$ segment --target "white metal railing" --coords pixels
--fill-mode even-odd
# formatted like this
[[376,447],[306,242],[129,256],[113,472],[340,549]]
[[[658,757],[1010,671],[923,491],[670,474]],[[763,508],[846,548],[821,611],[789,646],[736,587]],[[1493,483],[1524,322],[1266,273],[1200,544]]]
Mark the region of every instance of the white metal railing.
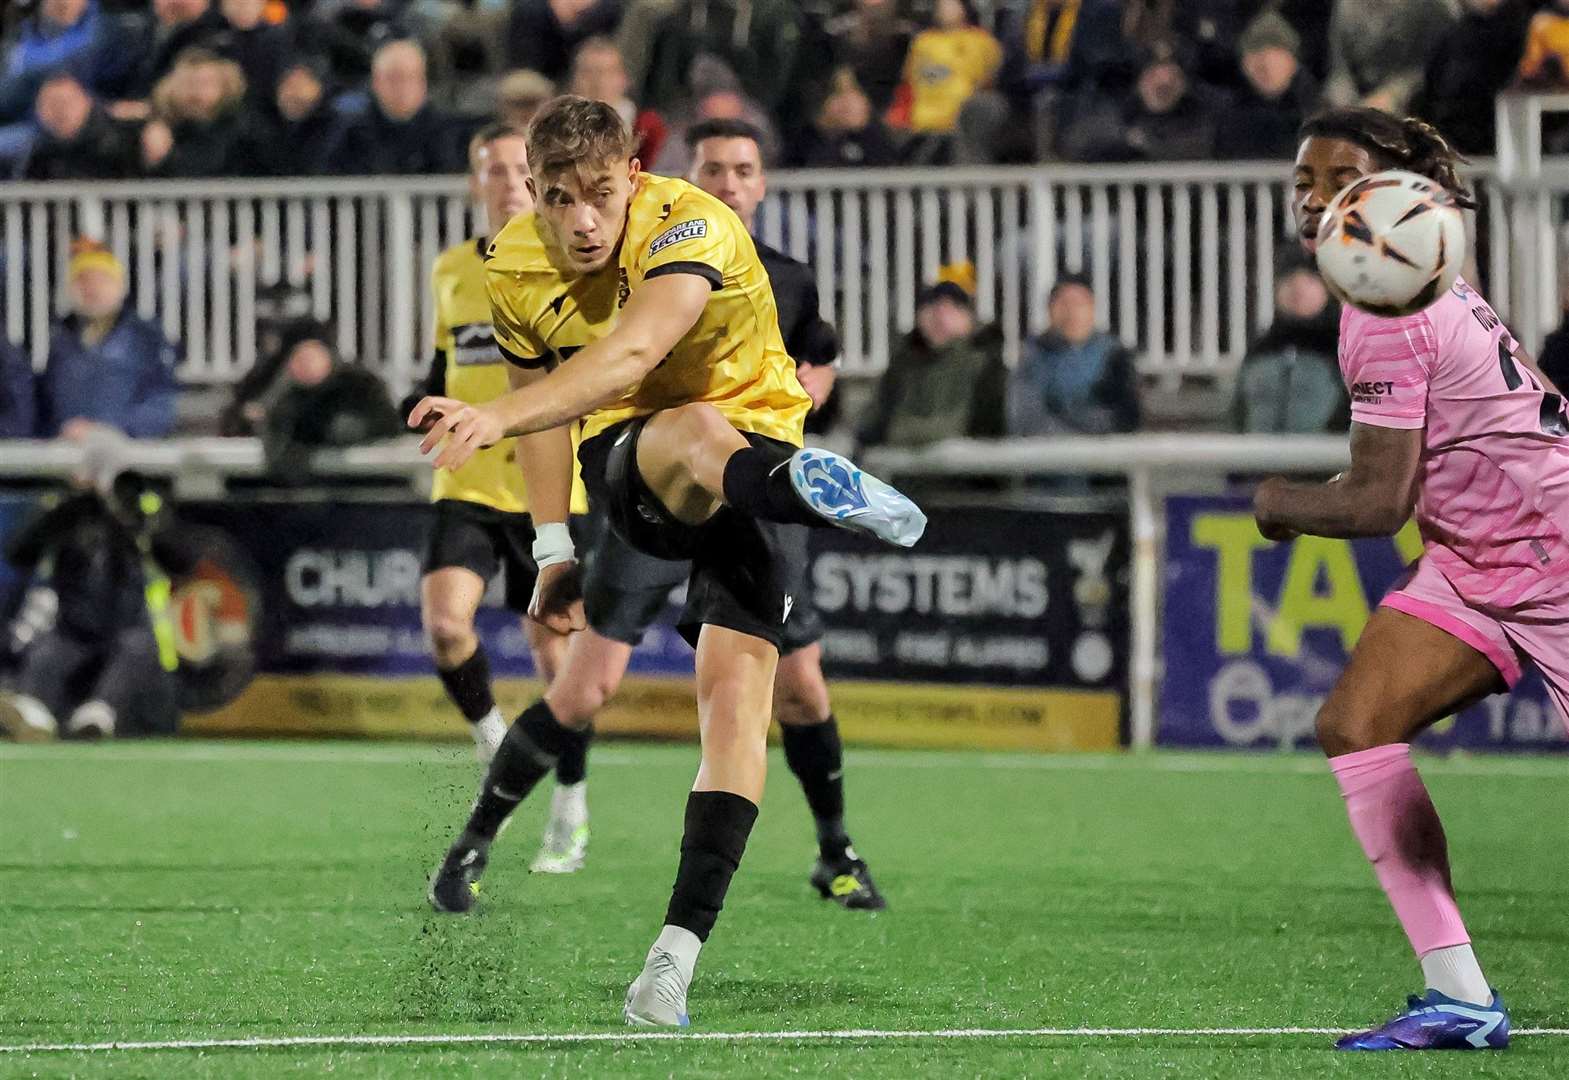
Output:
[[[916,291],[948,263],[968,261],[976,268],[978,314],[1002,327],[1010,362],[1026,336],[1045,329],[1047,291],[1062,273],[1083,273],[1095,287],[1099,323],[1137,349],[1147,368],[1164,371],[1211,371],[1231,366],[1273,316],[1273,272],[1282,244],[1292,244],[1288,169],[1281,164],[1196,164],[1160,166],[1066,166],[789,172],[776,173],[758,221],[760,238],[814,264],[824,315],[841,329],[846,371],[866,375],[882,370],[897,336],[913,326]],[[383,374],[399,392],[425,370],[434,309],[426,274],[438,251],[471,235],[478,225],[461,178],[374,178],[152,183],[0,185],[0,285],[4,332],[43,363],[49,320],[62,308],[64,269],[75,235],[103,239],[129,267],[133,305],[185,348],[181,379],[192,384],[231,382],[257,360],[256,310],[262,289],[287,284],[308,293],[311,312],[334,323],[337,348]],[[1556,227],[1559,200],[1537,195],[1528,212],[1490,168],[1479,168],[1482,286],[1508,313],[1511,247],[1523,229]],[[1534,328],[1516,327],[1530,343]]]
[[[918,451],[870,450],[862,463],[886,477],[1020,476],[1087,473],[1127,476],[1132,549],[1130,608],[1131,644],[1129,698],[1131,744],[1138,748],[1152,747],[1156,728],[1159,661],[1161,534],[1159,479],[1172,472],[1260,472],[1333,473],[1349,464],[1348,441],[1342,436],[1132,435],[1127,436],[1034,438],[995,442],[962,440],[940,443]],[[0,478],[67,477],[93,459],[98,467],[134,468],[148,475],[175,477],[194,493],[215,494],[225,476],[257,476],[265,470],[260,442],[249,439],[189,439],[160,442],[115,440],[107,452],[62,442],[0,442]],[[418,454],[416,439],[317,454],[314,465],[324,476],[407,476],[417,485],[426,482],[430,467]]]

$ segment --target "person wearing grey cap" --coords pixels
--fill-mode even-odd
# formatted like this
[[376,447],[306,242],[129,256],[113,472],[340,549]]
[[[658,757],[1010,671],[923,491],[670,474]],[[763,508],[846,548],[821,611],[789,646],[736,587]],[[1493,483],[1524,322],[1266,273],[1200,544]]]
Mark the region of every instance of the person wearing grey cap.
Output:
[[1279,14],[1268,10],[1250,23],[1238,41],[1240,66],[1245,82],[1227,110],[1227,118],[1217,134],[1217,156],[1228,159],[1261,160],[1290,159],[1296,154],[1297,130],[1315,103],[1319,90],[1313,77],[1300,63],[1301,40],[1295,28]]

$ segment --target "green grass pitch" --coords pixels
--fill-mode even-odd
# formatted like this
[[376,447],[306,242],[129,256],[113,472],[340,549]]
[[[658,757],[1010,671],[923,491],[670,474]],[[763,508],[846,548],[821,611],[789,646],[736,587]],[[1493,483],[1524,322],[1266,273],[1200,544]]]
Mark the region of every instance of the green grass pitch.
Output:
[[[435,917],[424,904],[425,879],[465,812],[478,770],[457,745],[184,743],[0,749],[0,1045],[383,1035],[621,1035],[619,1000],[658,926],[673,875],[683,799],[697,762],[695,746],[598,746],[589,766],[593,837],[587,870],[566,879],[529,876],[545,800],[535,797],[499,842],[474,917]],[[1418,985],[1414,961],[1348,830],[1332,778],[1312,757],[1147,756],[1089,757],[852,750],[847,767],[851,831],[892,903],[877,917],[836,909],[807,889],[811,829],[798,790],[777,754],[762,817],[690,996],[695,1032],[1082,1028],[1346,1028],[1383,1019]],[[1269,1032],[1255,1035],[1054,1035],[705,1041],[506,1042],[0,1052],[0,1077],[547,1076],[1059,1076],[1066,1077],[1569,1076],[1569,1036],[1526,1035],[1504,1055],[1339,1055],[1324,1035]],[[1512,1005],[1517,1028],[1569,1028],[1569,762],[1490,757],[1422,763],[1450,835],[1461,899],[1486,968]]]

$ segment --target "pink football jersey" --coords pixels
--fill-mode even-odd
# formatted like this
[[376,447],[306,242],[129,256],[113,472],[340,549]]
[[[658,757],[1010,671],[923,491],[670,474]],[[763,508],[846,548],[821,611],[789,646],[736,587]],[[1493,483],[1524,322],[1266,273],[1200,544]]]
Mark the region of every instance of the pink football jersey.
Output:
[[1504,608],[1569,594],[1569,416],[1563,399],[1514,355],[1519,346],[1487,302],[1462,279],[1424,312],[1401,318],[1379,318],[1346,305],[1341,320],[1340,367],[1351,396],[1353,421],[1375,426],[1424,430],[1416,514],[1428,556],[1468,603]]

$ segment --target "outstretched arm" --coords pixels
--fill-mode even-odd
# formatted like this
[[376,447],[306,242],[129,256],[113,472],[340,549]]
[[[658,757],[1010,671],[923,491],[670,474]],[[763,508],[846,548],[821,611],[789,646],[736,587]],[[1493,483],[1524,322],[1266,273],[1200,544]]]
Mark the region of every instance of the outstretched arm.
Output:
[[668,273],[644,282],[631,296],[611,334],[577,352],[566,362],[533,384],[512,391],[482,406],[471,406],[445,398],[422,399],[409,418],[410,427],[429,428],[420,448],[427,453],[446,440],[434,464],[443,468],[460,468],[477,450],[510,435],[525,436],[555,428],[576,420],[615,400],[651,372],[698,321],[712,291],[709,279],[690,273]]
[[1255,493],[1254,512],[1261,533],[1270,540],[1286,540],[1297,534],[1344,538],[1391,535],[1399,530],[1410,517],[1417,495],[1417,477],[1422,445],[1423,429],[1382,427],[1363,423],[1351,424],[1351,468],[1324,484],[1295,483],[1277,477],[1264,482]]

